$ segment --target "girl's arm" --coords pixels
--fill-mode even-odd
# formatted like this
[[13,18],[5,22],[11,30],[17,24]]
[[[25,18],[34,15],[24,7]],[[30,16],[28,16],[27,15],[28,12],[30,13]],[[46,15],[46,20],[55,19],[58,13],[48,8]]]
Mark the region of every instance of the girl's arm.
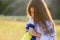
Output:
[[41,34],[37,32],[32,28],[30,26],[29,30],[30,34],[39,38],[41,38]]

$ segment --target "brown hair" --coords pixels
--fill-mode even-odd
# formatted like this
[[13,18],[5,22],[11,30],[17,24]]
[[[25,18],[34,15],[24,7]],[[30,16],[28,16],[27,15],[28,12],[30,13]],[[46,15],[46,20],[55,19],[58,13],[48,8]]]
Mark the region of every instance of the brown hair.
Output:
[[34,7],[34,22],[37,20],[42,22],[45,26],[44,28],[43,26],[43,30],[45,27],[46,31],[45,33],[50,33],[47,27],[46,26],[47,26],[45,22],[45,20],[51,21],[53,25],[54,28],[54,23],[52,19],[51,15],[45,2],[43,1],[45,0],[30,0],[27,7],[27,14],[30,18],[31,17],[30,8],[33,7]]

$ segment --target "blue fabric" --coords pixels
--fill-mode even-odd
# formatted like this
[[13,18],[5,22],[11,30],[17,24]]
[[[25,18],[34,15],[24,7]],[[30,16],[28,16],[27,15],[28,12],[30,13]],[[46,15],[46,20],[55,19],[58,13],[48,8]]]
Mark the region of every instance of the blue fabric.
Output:
[[30,24],[27,24],[26,27],[27,30],[30,28],[28,27],[35,28],[34,25]]
[[36,37],[34,36],[33,35],[31,40],[36,40]]
[[[35,26],[31,24],[27,24],[26,27],[27,32],[29,30],[29,26],[30,27],[35,29]],[[31,40],[36,40],[36,37],[34,36],[33,35]]]

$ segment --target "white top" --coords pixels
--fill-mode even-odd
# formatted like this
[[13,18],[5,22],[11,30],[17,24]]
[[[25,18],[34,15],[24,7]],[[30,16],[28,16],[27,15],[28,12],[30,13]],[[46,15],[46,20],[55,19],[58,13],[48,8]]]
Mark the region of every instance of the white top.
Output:
[[[32,18],[30,18],[29,21],[29,23],[33,24],[34,26],[35,25],[35,30],[39,33],[41,34],[41,38],[40,39],[36,38],[36,40],[56,40],[56,34],[52,27],[52,23],[46,20],[46,24],[47,24],[49,30],[53,31],[52,32],[51,37],[50,35],[46,35],[42,30],[41,32],[41,28],[39,28],[43,26],[39,26],[39,23],[35,24],[34,24],[34,22]],[[53,30],[51,30],[51,29],[52,29]]]

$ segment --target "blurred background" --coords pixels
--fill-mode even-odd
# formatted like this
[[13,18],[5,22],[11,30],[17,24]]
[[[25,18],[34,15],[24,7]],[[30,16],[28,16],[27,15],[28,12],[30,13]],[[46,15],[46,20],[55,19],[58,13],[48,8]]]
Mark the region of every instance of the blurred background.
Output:
[[[0,0],[0,40],[21,40],[21,39],[23,36],[25,32],[25,28],[28,18],[26,15],[26,8],[29,0]],[[55,23],[56,24],[55,29],[57,35],[57,39],[55,40],[60,40],[60,0],[45,0],[46,3],[50,11],[52,16]]]

